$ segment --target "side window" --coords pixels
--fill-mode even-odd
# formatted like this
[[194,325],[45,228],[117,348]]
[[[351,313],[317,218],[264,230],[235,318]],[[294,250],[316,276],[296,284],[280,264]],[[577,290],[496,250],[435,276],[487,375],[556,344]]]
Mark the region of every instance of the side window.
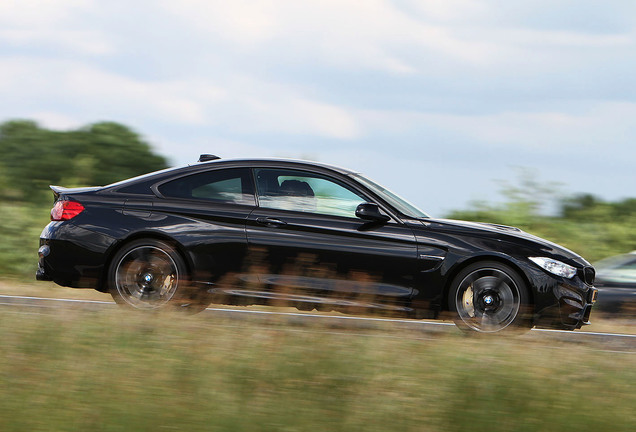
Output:
[[355,208],[361,203],[366,202],[366,199],[336,181],[320,175],[301,171],[270,169],[256,169],[256,175],[259,203],[259,207],[307,212],[355,218]]
[[232,203],[250,205],[255,205],[255,202],[251,184],[250,174],[248,169],[235,168],[237,169],[220,169],[203,172],[184,177],[165,183],[158,188],[159,192],[166,197],[203,200],[217,202]]

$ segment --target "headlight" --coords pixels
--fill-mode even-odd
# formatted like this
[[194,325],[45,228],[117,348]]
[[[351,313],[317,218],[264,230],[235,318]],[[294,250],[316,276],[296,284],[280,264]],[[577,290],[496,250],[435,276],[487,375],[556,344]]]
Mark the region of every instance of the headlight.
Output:
[[576,274],[577,270],[575,267],[566,264],[557,260],[545,257],[529,257],[529,259],[545,270],[556,275],[566,278],[572,278]]

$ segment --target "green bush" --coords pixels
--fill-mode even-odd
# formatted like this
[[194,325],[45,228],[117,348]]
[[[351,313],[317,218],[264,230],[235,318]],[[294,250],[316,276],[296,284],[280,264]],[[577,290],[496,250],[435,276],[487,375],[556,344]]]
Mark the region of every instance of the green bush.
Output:
[[40,206],[32,204],[10,203],[2,202],[0,206],[0,240],[0,276],[16,276],[24,278],[34,278],[37,267],[39,241],[40,233],[49,221],[49,215],[50,207]]
[[[448,216],[450,218],[515,226],[533,234],[567,247],[592,262],[611,256],[636,250],[636,199],[627,199],[616,202],[606,202],[587,194],[565,197],[561,196],[557,187],[553,185],[543,185],[534,180],[528,171],[523,171],[518,181],[519,185],[504,184],[501,193],[504,199],[503,203],[473,202],[470,209],[451,212]],[[555,208],[550,212],[544,208],[550,206]]]

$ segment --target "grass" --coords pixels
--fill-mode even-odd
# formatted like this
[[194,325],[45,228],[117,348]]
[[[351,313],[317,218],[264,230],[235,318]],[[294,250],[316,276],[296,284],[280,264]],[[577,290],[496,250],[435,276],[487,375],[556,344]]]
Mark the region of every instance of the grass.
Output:
[[155,431],[159,430],[220,431],[422,431],[635,431],[636,357],[633,353],[604,352],[582,344],[558,342],[542,338],[470,338],[454,332],[431,336],[390,326],[373,329],[341,329],[325,325],[293,326],[283,318],[230,320],[208,315],[140,314],[117,310],[88,311],[76,309],[26,315],[6,308],[0,316],[0,431]]
[[41,206],[7,202],[2,201],[0,205],[0,219],[2,223],[0,227],[0,269],[0,276],[28,277],[34,274],[37,268],[39,241],[40,234],[49,221],[50,206]]
[[112,301],[112,297],[108,294],[99,292],[93,289],[79,289],[62,287],[52,282],[35,281],[35,274],[33,274],[31,281],[25,281],[19,278],[18,279],[0,278],[0,295],[28,296],[54,298],[91,300]]

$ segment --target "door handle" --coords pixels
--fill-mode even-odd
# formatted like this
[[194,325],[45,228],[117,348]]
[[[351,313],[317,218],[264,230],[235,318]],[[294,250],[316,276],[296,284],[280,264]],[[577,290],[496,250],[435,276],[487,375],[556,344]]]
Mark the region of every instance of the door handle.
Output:
[[277,227],[284,226],[288,223],[284,221],[276,218],[266,217],[258,217],[256,220],[257,223],[265,226],[272,227]]

